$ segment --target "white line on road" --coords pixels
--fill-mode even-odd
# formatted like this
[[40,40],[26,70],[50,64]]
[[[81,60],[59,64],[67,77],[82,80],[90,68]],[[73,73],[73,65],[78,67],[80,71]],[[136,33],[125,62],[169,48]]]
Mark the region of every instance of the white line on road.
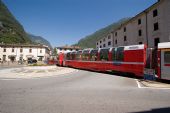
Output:
[[19,80],[23,80],[18,78],[11,79],[5,78],[7,79],[3,78],[5,79],[0,79],[0,81],[10,81]]
[[148,87],[142,86],[140,82],[136,79],[135,78],[138,88],[145,89],[164,89],[168,90],[166,89],[170,90],[170,88],[162,88],[152,87]]
[[142,88],[138,80],[136,80],[136,81],[138,88]]

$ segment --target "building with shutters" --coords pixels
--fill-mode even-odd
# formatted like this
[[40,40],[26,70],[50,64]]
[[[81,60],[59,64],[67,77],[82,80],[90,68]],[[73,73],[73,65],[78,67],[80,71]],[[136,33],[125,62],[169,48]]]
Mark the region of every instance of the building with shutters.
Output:
[[23,45],[17,44],[19,45],[15,44],[0,44],[0,60],[5,62],[6,61],[20,61],[18,60],[27,61],[29,59],[35,59],[39,61],[46,61],[50,56],[50,48],[48,46],[42,45]]
[[157,2],[145,10],[135,16],[125,23],[120,26],[116,29],[112,31],[104,37],[96,42],[96,48],[114,47],[121,46],[131,45],[142,44],[144,43],[148,45],[148,47],[152,47],[153,48],[157,47],[158,43],[163,42],[169,42],[170,40],[170,0],[158,0]]

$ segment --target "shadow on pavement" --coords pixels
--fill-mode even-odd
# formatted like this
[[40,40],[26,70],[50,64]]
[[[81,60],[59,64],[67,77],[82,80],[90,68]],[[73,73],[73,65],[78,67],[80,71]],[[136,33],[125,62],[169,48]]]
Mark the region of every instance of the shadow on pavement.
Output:
[[[68,67],[71,68],[78,69],[79,70],[83,70],[91,72],[100,73],[107,74],[113,76],[118,76],[128,78],[136,79],[140,80],[144,80],[145,79],[141,76],[134,76],[136,75],[132,73],[128,73],[116,72],[103,72],[90,70],[86,69],[81,69],[72,67]],[[170,80],[166,80],[158,79],[155,81],[163,83],[170,84]]]
[[157,79],[158,82],[167,83],[165,84],[170,84],[170,80]]
[[130,112],[133,113],[170,113],[170,108],[160,108],[156,109],[152,109],[148,111],[134,112]]
[[[108,72],[96,71],[85,69],[73,68],[75,69],[87,71],[92,72],[98,73],[107,74],[113,76],[118,76],[122,77],[129,78],[141,79],[144,77],[138,77],[131,73],[127,73],[115,72]],[[70,67],[68,68],[72,68],[74,67]]]

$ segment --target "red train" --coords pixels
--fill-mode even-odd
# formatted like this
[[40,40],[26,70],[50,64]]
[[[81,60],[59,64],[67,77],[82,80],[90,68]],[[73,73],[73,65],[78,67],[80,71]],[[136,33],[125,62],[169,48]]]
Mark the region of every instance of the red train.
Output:
[[166,79],[170,80],[170,42],[166,42],[168,43],[162,43],[158,44],[158,49],[148,49],[146,45],[145,44],[141,45],[124,46],[120,47],[105,48],[95,49],[86,49],[78,52],[74,51],[75,52],[61,53],[59,55],[59,60],[58,65],[63,66],[67,66],[82,69],[105,72],[108,71],[113,71],[126,73],[133,74],[143,77],[145,72],[146,72],[146,69],[150,69],[154,72],[156,77],[162,79]]

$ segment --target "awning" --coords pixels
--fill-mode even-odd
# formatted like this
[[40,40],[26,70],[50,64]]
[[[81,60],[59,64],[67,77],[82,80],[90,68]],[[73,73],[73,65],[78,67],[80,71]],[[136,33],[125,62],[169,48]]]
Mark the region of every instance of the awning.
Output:
[[32,55],[26,55],[27,58],[31,58],[35,56]]
[[12,57],[16,57],[16,55],[10,55],[7,57],[11,58]]
[[36,56],[39,57],[45,57],[43,56]]

